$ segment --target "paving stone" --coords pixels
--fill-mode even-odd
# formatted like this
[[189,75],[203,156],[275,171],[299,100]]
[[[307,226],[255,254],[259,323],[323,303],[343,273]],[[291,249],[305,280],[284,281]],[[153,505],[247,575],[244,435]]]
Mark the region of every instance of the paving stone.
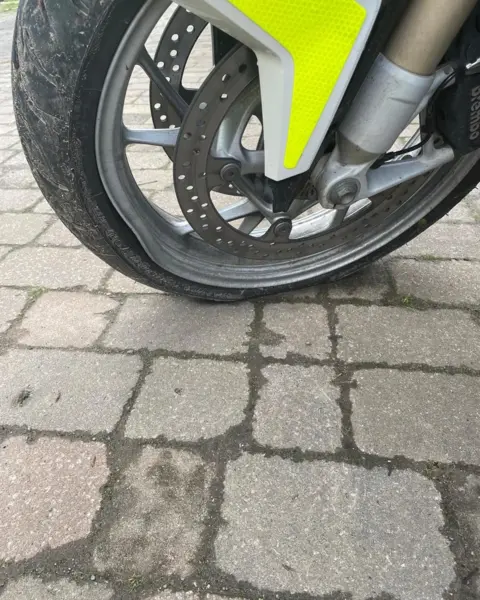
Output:
[[70,288],[80,286],[84,286],[89,289],[98,288],[103,277],[107,274],[109,267],[85,248],[78,249],[39,247],[24,247],[8,255],[0,264],[0,280],[4,285],[44,287],[49,288]]
[[23,214],[3,213],[0,218],[0,244],[25,244],[32,241],[36,237],[45,229],[49,221],[49,217],[44,215],[38,215],[29,213]]
[[159,349],[181,352],[194,352],[206,354],[214,353],[224,355],[247,351],[249,327],[253,319],[253,306],[247,303],[226,305],[202,303],[165,295],[128,298],[121,310],[114,325],[106,336],[105,343],[108,347],[140,349],[140,348]]
[[1,136],[5,135],[10,137],[16,135],[18,135],[17,132],[15,125],[7,125],[0,123],[0,136]]
[[159,190],[165,189],[173,184],[171,171],[156,169],[138,169],[134,171],[135,179],[140,186],[146,188],[150,187]]
[[42,200],[33,210],[34,213],[38,213],[55,214],[53,209],[52,208],[45,200]]
[[471,209],[474,219],[477,224],[477,226],[480,222],[480,194],[476,199],[471,201],[470,204]]
[[472,304],[476,306],[480,305],[480,263],[461,261],[440,261],[426,262],[406,260],[392,262],[392,271],[396,281],[398,294],[402,296],[411,296],[431,302],[457,305]]
[[7,163],[8,159],[14,157],[17,153],[18,155],[18,151],[16,151],[5,149],[0,149],[0,165],[3,165],[2,166]]
[[[190,591],[184,592],[177,592],[165,591],[153,597],[146,599],[149,600],[199,600],[201,596]],[[205,594],[205,600],[240,600],[234,598],[215,595],[209,594]]]
[[182,360],[159,358],[154,364],[151,373],[147,377],[127,424],[126,435],[135,438],[154,438],[161,435],[169,439],[188,441],[214,437],[225,433],[229,428],[242,422],[245,417],[244,411],[248,403],[249,391],[247,372],[245,365],[234,363],[217,362],[205,360]]
[[0,246],[0,260],[6,256],[12,249],[12,247],[10,246]]
[[93,583],[80,585],[65,579],[60,579],[53,582],[45,582],[30,576],[20,578],[18,581],[8,583],[5,591],[1,597],[4,600],[110,600],[113,596],[113,591],[104,584]]
[[111,571],[125,579],[154,572],[155,576],[170,575],[187,576],[193,572],[196,553],[201,539],[214,467],[203,462],[200,457],[184,451],[168,450],[145,447],[139,456],[126,471],[120,483],[111,490],[110,501],[104,505],[108,519],[99,535],[99,541],[94,554],[95,565],[102,571]]
[[[135,175],[137,169],[143,170],[144,169],[163,169],[172,163],[169,158],[162,148],[158,148],[155,152],[150,151],[144,152],[128,152],[127,154],[129,165]],[[171,175],[170,177],[170,184],[171,182]]]
[[331,299],[340,300],[358,299],[368,301],[381,301],[389,291],[389,276],[386,263],[382,261],[339,282],[328,286],[328,294]]
[[37,184],[29,168],[19,168],[19,169],[3,166],[0,170],[0,189],[7,188],[29,188],[38,190]]
[[109,312],[117,308],[118,302],[108,297],[79,292],[49,292],[42,295],[29,310],[19,327],[18,340],[23,344],[31,346],[64,347],[74,347],[81,348],[86,347],[94,343],[103,331],[109,322]]
[[469,206],[468,198],[460,203],[449,212],[440,222],[441,223],[461,222],[466,223],[474,223],[475,221],[471,210]]
[[61,221],[58,220],[49,227],[45,233],[41,235],[37,242],[40,245],[62,246],[73,247],[81,246],[79,239],[75,237]]
[[353,424],[355,439],[360,449],[368,453],[391,457],[401,455],[420,461],[461,462],[480,465],[480,441],[478,435],[480,428],[480,393],[477,378],[468,376],[403,372],[379,369],[359,372],[354,376],[359,385],[352,390],[353,410]]
[[8,113],[0,113],[0,124],[9,125],[13,127],[15,126],[15,118],[13,114],[13,110],[11,111],[6,112]]
[[138,358],[133,356],[114,355],[46,350],[18,350],[10,350],[0,356],[0,423],[4,425],[18,425],[36,429],[68,431],[88,431],[94,433],[112,430],[120,417],[124,405],[129,398],[136,383],[141,364]]
[[12,437],[3,442],[0,448],[0,480],[4,483],[0,487],[0,510],[4,517],[0,523],[0,559],[5,560],[24,560],[48,548],[55,548],[86,537],[90,533],[91,524],[101,500],[100,489],[105,483],[108,475],[105,447],[99,443],[72,442],[58,438],[42,438],[30,444],[24,437]]
[[24,307],[28,299],[28,296],[26,292],[7,288],[0,288],[0,333],[5,332],[10,326],[12,321],[17,318]]
[[336,401],[339,397],[339,389],[334,387],[331,382],[335,377],[334,371],[330,368],[275,365],[263,369],[262,374],[267,381],[262,387],[255,411],[254,437],[260,444],[281,448],[296,448],[324,452],[333,452],[341,446],[341,413]]
[[479,233],[477,225],[459,225],[437,224],[394,253],[393,256],[412,257],[429,257],[459,259],[480,259],[480,252]]
[[[200,600],[200,596],[191,592],[178,592],[164,591],[159,594],[152,597],[147,598],[147,600]],[[207,594],[206,596],[206,600],[210,598],[221,598],[213,595],[213,597]]]
[[288,301],[303,300],[315,300],[319,295],[325,288],[322,286],[311,286],[313,287],[308,287],[272,296],[272,300],[280,299]]
[[36,192],[30,189],[25,190],[19,189],[2,189],[0,193],[0,212],[21,212],[29,209],[35,205],[35,204],[40,198],[39,192]]
[[8,167],[19,168],[19,167],[24,168],[29,168],[29,165],[26,159],[23,151],[9,151],[13,155],[3,162],[2,166]]
[[230,464],[227,473],[222,514],[226,524],[220,529],[216,544],[217,564],[223,571],[260,588],[280,592],[347,597],[357,600],[372,598],[396,598],[404,600],[440,600],[455,576],[454,561],[449,549],[449,541],[439,533],[442,526],[441,498],[431,482],[414,472],[394,471],[389,478],[387,471],[377,468],[370,470],[338,463],[296,463],[276,457],[268,459],[250,455]]
[[419,311],[406,308],[380,307],[365,307],[343,306],[338,309],[339,321],[338,330],[339,336],[339,355],[341,359],[350,362],[367,362],[395,364],[426,364],[434,366],[452,366],[478,369],[480,362],[480,327],[476,325],[468,313],[454,310],[435,310]]
[[324,359],[328,358],[331,347],[326,309],[320,306],[311,304],[271,304],[264,307],[263,328],[260,337],[260,348],[263,355],[278,358],[285,358],[291,353],[303,355],[319,359]]
[[19,139],[19,137],[14,135],[1,135],[0,133],[0,149],[10,149],[13,147],[18,147]]
[[125,276],[115,270],[109,279],[106,285],[106,289],[110,292],[114,293],[133,294],[162,294],[163,292],[142,284],[130,278]]
[[471,474],[466,476],[458,475],[458,484],[452,499],[455,515],[460,527],[460,535],[467,552],[466,553],[470,563],[470,569],[466,570],[463,582],[464,586],[464,593],[463,597],[475,599],[480,597],[480,570],[477,565],[480,565],[480,476]]

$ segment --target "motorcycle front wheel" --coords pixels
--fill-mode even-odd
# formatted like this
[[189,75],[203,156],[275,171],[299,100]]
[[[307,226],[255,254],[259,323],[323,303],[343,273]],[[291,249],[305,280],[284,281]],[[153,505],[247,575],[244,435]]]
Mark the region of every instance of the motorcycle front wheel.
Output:
[[[142,283],[172,293],[219,301],[240,300],[340,280],[412,240],[452,209],[480,180],[477,167],[479,154],[471,155],[374,198],[361,201],[342,214],[306,202],[307,192],[299,199],[299,210],[288,238],[279,243],[266,237],[269,224],[241,192],[218,177],[226,157],[236,148],[239,162],[253,182],[263,176],[260,94],[250,51],[239,45],[230,49],[215,66],[207,62],[210,55],[208,23],[165,0],[109,0],[81,2],[38,2],[20,0],[13,49],[13,89],[17,123],[27,158],[40,188],[60,219],[90,250],[120,272]],[[148,106],[144,122],[133,122],[129,117],[142,102]],[[180,146],[174,134],[184,132],[187,120],[196,128]],[[205,166],[194,171],[191,155],[203,156]],[[209,113],[204,99],[213,95],[218,102]],[[158,82],[171,84],[172,92],[159,94]],[[140,167],[147,164],[150,180]],[[418,134],[410,127],[412,139]]]

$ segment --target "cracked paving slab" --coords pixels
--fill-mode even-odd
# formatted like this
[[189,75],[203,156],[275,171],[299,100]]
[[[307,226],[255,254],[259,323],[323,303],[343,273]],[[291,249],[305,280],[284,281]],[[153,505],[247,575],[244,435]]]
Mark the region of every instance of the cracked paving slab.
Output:
[[204,526],[203,521],[206,516],[209,489],[213,475],[213,467],[190,452],[145,447],[126,471],[121,480],[110,490],[109,497],[103,508],[102,525],[94,555],[94,561],[98,570],[112,572],[122,579],[138,576],[146,576],[154,572],[158,575],[177,575],[185,577],[192,573]]
[[403,600],[441,600],[455,576],[453,556],[449,549],[449,541],[440,534],[443,523],[439,494],[430,481],[416,473],[394,471],[390,477],[385,469],[377,468],[370,470],[338,463],[295,463],[279,458],[265,459],[259,456],[244,456],[228,466],[222,515],[224,521],[215,546],[218,566],[225,572],[258,587],[278,592],[307,593],[317,596],[330,594],[351,595],[352,600],[364,600],[381,597],[382,593]]

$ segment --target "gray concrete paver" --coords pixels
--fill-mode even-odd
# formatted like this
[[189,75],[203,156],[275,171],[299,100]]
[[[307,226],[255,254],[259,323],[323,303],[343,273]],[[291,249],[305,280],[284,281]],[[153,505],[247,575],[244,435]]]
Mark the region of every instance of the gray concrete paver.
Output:
[[413,472],[393,472],[390,477],[385,469],[368,470],[352,466],[333,463],[314,464],[308,463],[295,464],[280,458],[263,459],[259,456],[245,456],[230,465],[227,474],[222,515],[225,521],[216,542],[217,559],[222,569],[240,580],[246,580],[260,588],[293,593],[308,593],[316,596],[340,594],[350,595],[356,600],[386,596],[408,600],[439,600],[454,578],[454,564],[447,539],[441,535],[442,517],[439,495],[430,481]]
[[48,548],[55,548],[86,537],[90,532],[92,521],[101,502],[100,487],[105,484],[108,474],[105,449],[102,444],[58,439],[42,438],[30,444],[24,437],[12,437],[2,443],[0,450],[0,478],[3,483],[0,489],[0,506],[3,517],[0,523],[0,559],[5,560],[19,560],[26,559]]

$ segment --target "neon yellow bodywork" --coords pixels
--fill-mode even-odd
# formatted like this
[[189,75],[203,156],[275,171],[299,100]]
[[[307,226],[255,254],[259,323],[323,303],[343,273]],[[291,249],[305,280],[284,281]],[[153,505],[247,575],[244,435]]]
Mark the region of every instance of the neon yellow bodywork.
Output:
[[284,167],[291,169],[295,168],[325,108],[353,48],[367,16],[367,10],[355,0],[228,0],[233,5],[259,26],[286,49],[292,57],[294,64],[293,98],[292,102],[287,146],[284,161]]

